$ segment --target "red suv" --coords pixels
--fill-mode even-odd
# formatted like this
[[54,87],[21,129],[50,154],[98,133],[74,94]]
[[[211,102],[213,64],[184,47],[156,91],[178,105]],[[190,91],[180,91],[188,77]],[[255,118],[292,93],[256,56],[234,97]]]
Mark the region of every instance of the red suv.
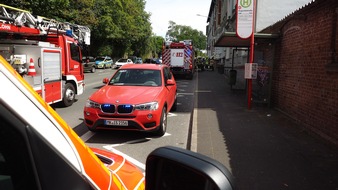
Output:
[[164,65],[148,64],[128,64],[123,66],[109,79],[107,78],[102,81],[107,84],[91,95],[88,100],[84,108],[84,115],[85,123],[90,131],[95,131],[99,129],[114,130],[128,130],[151,131],[160,136],[165,134],[167,127],[167,115],[169,111],[175,111],[177,106],[177,89],[176,82],[168,66]]

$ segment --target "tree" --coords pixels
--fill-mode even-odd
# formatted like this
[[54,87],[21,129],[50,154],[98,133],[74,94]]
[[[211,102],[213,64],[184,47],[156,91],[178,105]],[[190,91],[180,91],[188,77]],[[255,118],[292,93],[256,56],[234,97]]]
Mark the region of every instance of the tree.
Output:
[[98,24],[93,29],[93,38],[94,42],[93,45],[95,53],[99,54],[100,47],[105,46],[111,46],[111,56],[117,58],[125,56],[126,54],[130,55],[134,54],[138,56],[144,54],[148,43],[148,38],[151,34],[150,15],[144,11],[145,7],[145,0],[117,0],[113,1],[109,0],[97,0],[95,4],[95,11],[98,18]]
[[43,16],[47,18],[53,18],[53,19],[61,21],[63,18],[62,12],[60,15],[60,11],[67,9],[69,6],[69,0],[33,0],[35,1],[29,0],[2,0],[2,2],[0,3],[20,9],[28,11],[35,15]]
[[109,55],[116,58],[134,54],[138,56],[145,55],[151,42],[150,38],[152,30],[150,20],[150,13],[145,12],[145,0],[59,0],[3,0],[2,3],[17,8],[29,11],[33,14],[60,21],[68,22],[76,24],[88,26],[91,30],[91,44],[89,48],[90,53],[94,56],[99,55]]
[[166,40],[176,41],[176,42],[184,40],[188,40],[188,39],[193,41],[194,47],[201,50],[206,49],[206,41],[207,37],[204,35],[202,31],[199,31],[195,29],[192,29],[190,26],[178,25],[174,22],[173,21],[169,21],[169,25],[168,30],[166,34]]
[[130,14],[133,18],[133,22],[130,29],[130,33],[132,41],[131,46],[131,52],[128,52],[139,57],[147,53],[147,48],[146,48],[149,44],[149,36],[151,36],[152,32],[152,30],[150,20],[150,14],[144,11],[145,9],[145,1],[143,0],[136,0],[136,5],[131,5],[130,10]]
[[153,35],[152,38],[152,46],[151,44],[152,49],[151,51],[153,55],[151,56],[156,57],[157,57],[157,58],[161,56],[162,52],[162,48],[164,40],[165,39],[161,36],[157,36]]

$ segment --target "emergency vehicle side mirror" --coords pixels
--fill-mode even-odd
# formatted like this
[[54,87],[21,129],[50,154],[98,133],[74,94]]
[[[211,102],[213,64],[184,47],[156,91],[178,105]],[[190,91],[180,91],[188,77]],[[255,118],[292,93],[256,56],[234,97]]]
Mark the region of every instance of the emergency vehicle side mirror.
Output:
[[106,84],[110,81],[109,80],[108,78],[104,78],[102,82],[105,84]]
[[232,190],[235,188],[233,178],[231,174],[226,167],[217,161],[203,155],[177,147],[168,146],[166,147],[161,147],[156,149],[148,155],[146,162],[146,186],[145,190],[172,189],[183,189],[206,190]]

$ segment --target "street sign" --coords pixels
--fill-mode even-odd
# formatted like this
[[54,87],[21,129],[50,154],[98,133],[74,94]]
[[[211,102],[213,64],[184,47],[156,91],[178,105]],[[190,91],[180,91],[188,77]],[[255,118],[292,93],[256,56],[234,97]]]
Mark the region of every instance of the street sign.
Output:
[[237,36],[243,39],[246,39],[250,37],[253,33],[254,10],[254,0],[237,0],[237,6],[236,11],[237,17],[236,28],[236,32]]
[[258,64],[256,63],[245,63],[245,79],[257,79],[257,72]]

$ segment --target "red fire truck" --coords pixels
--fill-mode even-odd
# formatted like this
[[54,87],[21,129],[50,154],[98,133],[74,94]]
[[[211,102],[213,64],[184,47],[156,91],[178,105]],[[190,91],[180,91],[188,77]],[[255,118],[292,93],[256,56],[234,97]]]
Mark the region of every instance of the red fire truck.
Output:
[[192,79],[195,71],[194,60],[194,50],[192,42],[192,40],[183,40],[185,41],[175,42],[167,41],[163,43],[162,54],[162,64],[166,64],[170,66],[171,70],[174,75],[183,75],[190,79]]
[[49,104],[60,102],[65,106],[69,106],[73,104],[76,95],[81,95],[84,90],[84,76],[82,62],[81,45],[90,45],[90,29],[87,27],[58,21],[37,16],[33,16],[30,12],[5,5],[0,4],[0,53],[12,66],[33,88]]

